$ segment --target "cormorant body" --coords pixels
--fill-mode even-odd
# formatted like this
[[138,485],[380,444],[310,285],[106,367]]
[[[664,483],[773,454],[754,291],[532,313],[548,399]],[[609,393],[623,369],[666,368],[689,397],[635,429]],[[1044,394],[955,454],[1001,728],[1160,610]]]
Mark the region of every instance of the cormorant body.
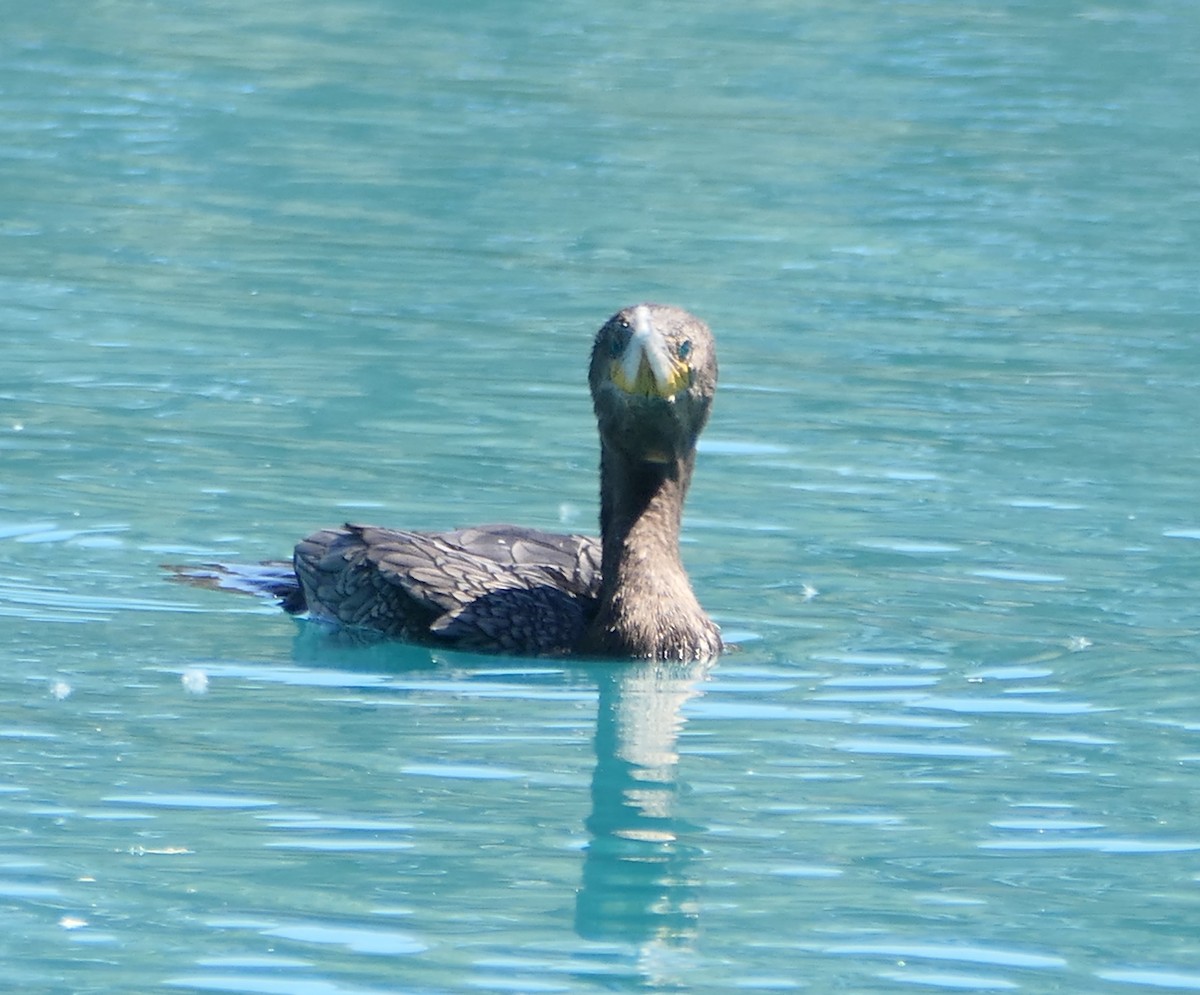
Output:
[[702,321],[680,308],[644,303],[616,313],[596,334],[589,369],[589,382],[600,435],[600,538],[550,533],[512,525],[491,525],[446,532],[409,531],[351,524],[314,533],[296,545],[291,575],[280,565],[188,571],[183,579],[277,596],[287,611],[386,637],[481,651],[519,654],[686,660],[715,657],[722,648],[719,631],[697,602],[679,555],[680,517],[694,467],[696,441],[708,418],[718,376],[712,333]]

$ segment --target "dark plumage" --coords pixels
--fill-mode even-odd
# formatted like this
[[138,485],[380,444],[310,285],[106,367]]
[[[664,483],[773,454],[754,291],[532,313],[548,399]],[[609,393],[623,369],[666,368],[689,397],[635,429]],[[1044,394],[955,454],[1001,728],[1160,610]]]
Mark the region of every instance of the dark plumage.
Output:
[[600,546],[594,539],[577,535],[556,535],[509,525],[494,525],[439,533],[406,531],[347,524],[344,528],[320,531],[297,544],[293,567],[302,584],[284,602],[285,608],[349,626],[374,630],[390,638],[451,643],[464,648],[517,653],[542,654],[568,651],[579,642],[600,586]]
[[288,611],[401,639],[494,652],[659,659],[693,659],[713,657],[722,649],[718,629],[699,606],[680,560],[678,543],[682,509],[694,467],[696,441],[706,422],[716,385],[717,367],[712,334],[703,322],[679,308],[644,303],[617,313],[597,332],[588,375],[600,435],[601,539],[548,533],[508,524],[433,533],[350,525],[316,532],[296,545],[292,577],[273,567],[189,572],[185,579],[279,596]]

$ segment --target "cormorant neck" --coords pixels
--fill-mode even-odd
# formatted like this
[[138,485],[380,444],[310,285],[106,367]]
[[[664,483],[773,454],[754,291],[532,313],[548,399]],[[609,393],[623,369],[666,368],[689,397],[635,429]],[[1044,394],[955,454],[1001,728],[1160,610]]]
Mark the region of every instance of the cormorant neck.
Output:
[[631,459],[601,443],[601,509],[600,520],[603,554],[602,572],[605,590],[636,578],[646,570],[684,573],[679,555],[679,539],[683,506],[694,466],[694,452],[669,462],[650,462]]
[[715,626],[708,618],[695,597],[679,555],[679,539],[683,506],[694,467],[694,450],[663,464],[632,459],[601,442],[601,500],[602,580],[599,609],[585,640],[587,651],[606,655],[661,659],[691,659],[715,656],[722,646]]

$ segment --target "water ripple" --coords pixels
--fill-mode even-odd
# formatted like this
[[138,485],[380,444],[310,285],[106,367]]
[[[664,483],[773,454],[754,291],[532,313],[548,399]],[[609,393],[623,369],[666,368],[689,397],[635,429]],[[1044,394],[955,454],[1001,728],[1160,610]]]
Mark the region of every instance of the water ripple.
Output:
[[886,942],[882,943],[858,943],[833,945],[825,948],[825,953],[860,956],[876,956],[894,958],[913,958],[938,961],[964,962],[1018,968],[1041,969],[1058,969],[1066,966],[1066,960],[1059,956],[1034,953],[1025,951],[983,946],[925,943]]
[[1131,968],[1114,968],[1095,972],[1096,977],[1104,980],[1162,989],[1200,991],[1200,974],[1167,969]]
[[322,922],[294,922],[262,929],[262,935],[306,943],[341,946],[355,953],[389,956],[418,954],[428,949],[428,945],[409,933],[395,930],[334,924]]
[[[205,610],[190,603],[164,599],[98,596],[88,595],[62,587],[28,582],[0,584],[0,614],[56,621],[68,620],[83,621],[107,621],[112,613],[121,611],[199,613]],[[40,612],[30,612],[29,608],[46,609]]]
[[410,764],[401,768],[403,773],[429,777],[472,780],[507,780],[530,776],[527,772],[504,767],[461,764]]
[[163,984],[169,987],[205,991],[240,993],[244,995],[394,995],[395,989],[348,987],[321,979],[298,975],[273,979],[260,974],[236,973],[222,974],[211,974],[185,975],[164,979]]
[[1008,751],[992,747],[959,743],[879,738],[844,739],[835,744],[836,749],[849,753],[940,758],[978,759],[1008,756]]
[[932,971],[928,970],[886,970],[878,972],[879,977],[902,982],[911,985],[916,985],[953,990],[976,991],[995,991],[1014,990],[1020,988],[1019,984],[1003,979],[973,973]]
[[1127,838],[1074,837],[1060,838],[1039,836],[1034,839],[1021,839],[987,840],[978,844],[981,849],[996,851],[1064,851],[1068,850],[1115,854],[1153,854],[1193,852],[1200,849],[1200,841],[1161,841]]
[[1083,702],[1055,701],[1042,698],[960,698],[927,696],[914,703],[913,707],[932,710],[941,710],[965,714],[1023,714],[1046,715],[1075,715],[1107,710]]
[[119,804],[141,805],[158,808],[233,810],[261,808],[273,806],[278,803],[269,799],[245,796],[202,793],[147,793],[135,795],[120,795],[106,796],[102,800],[108,803]]

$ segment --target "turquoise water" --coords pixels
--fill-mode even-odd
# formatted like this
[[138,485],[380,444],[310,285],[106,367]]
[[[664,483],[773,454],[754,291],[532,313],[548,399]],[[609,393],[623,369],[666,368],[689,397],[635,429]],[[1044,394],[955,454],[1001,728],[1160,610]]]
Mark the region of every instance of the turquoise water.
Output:
[[[1200,9],[1189,0],[1123,4],[451,4],[436,8],[369,0],[185,4],[47,2],[7,12],[0,47],[0,953],[4,983],[21,992],[202,991],[257,993],[724,991],[1200,992],[1200,636],[1198,120]],[[740,648],[709,670],[592,665],[341,645],[255,601],[168,584],[161,563],[285,557],[298,536],[344,519],[433,528],[493,520],[585,531],[595,523],[595,438],[583,376],[592,330],[616,308],[648,298],[686,305],[717,330],[723,380],[687,512],[685,557],[701,600]]]

